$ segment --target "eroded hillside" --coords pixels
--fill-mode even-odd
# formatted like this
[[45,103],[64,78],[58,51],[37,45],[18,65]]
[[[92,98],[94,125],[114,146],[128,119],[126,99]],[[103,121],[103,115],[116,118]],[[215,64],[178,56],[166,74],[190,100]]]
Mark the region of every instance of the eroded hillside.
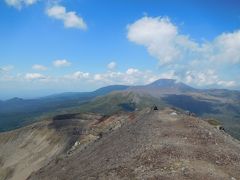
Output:
[[47,120],[36,123],[29,126],[12,131],[6,132],[0,134],[0,179],[6,179],[23,180],[27,178],[33,171],[36,171],[40,168],[47,165],[51,161],[56,160],[62,155],[66,154],[69,150],[79,138],[83,135],[84,131],[88,129],[88,125],[102,118],[102,116],[94,114],[69,114],[67,115],[60,115],[55,117],[51,120]]
[[31,175],[28,179],[113,179],[238,179],[240,176],[240,146],[239,141],[234,139],[223,131],[219,130],[201,119],[177,112],[171,109],[167,109],[159,111],[153,111],[146,109],[142,111],[123,115],[118,114],[110,117],[103,117],[91,124],[89,130],[76,142],[68,153],[56,161],[51,161],[50,163]]

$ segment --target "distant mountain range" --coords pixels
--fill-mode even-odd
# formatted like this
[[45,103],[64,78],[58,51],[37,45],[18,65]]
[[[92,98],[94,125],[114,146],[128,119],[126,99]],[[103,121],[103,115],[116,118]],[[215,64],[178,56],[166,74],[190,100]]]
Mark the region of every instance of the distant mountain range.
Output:
[[240,92],[231,90],[221,89],[214,89],[202,90],[193,88],[185,84],[172,79],[161,79],[149,84],[141,86],[129,86],[117,85],[104,87],[92,92],[69,93],[65,93],[48,96],[41,98],[28,100],[16,98],[0,102],[0,131],[4,131],[14,129],[37,120],[39,116],[54,115],[69,112],[95,112],[103,114],[112,114],[121,111],[133,111],[142,109],[156,104],[159,108],[168,106],[176,108],[183,111],[189,111],[194,113],[198,116],[206,118],[213,118],[219,120],[224,125],[231,135],[240,138]]
[[56,94],[40,98],[32,99],[24,99],[16,97],[5,101],[0,101],[0,132],[9,130],[17,128],[23,126],[36,120],[35,117],[38,117],[50,112],[53,112],[59,109],[68,108],[78,106],[89,101],[98,96],[102,96],[107,94],[113,91],[117,91],[124,90],[128,88],[128,86],[120,85],[112,85],[114,86],[109,86],[98,89],[92,92],[69,92],[58,94]]

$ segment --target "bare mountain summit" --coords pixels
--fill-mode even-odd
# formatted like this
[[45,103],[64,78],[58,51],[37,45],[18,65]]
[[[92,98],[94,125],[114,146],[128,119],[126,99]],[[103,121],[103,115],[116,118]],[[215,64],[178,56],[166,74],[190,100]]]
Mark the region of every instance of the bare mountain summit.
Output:
[[196,92],[197,90],[185,84],[174,79],[159,79],[149,84],[142,86],[132,86],[127,89],[131,91],[141,92],[158,96],[164,94],[173,94],[185,93]]
[[168,108],[163,110],[155,111],[148,109],[136,112],[116,115],[108,117],[103,117],[90,123],[84,135],[79,136],[72,148],[68,151],[68,155],[64,155],[48,164],[32,174],[28,179],[38,180],[49,179],[112,179],[207,179],[236,179],[240,178],[240,145],[239,141],[234,139],[223,131],[209,124],[201,119],[187,115]]

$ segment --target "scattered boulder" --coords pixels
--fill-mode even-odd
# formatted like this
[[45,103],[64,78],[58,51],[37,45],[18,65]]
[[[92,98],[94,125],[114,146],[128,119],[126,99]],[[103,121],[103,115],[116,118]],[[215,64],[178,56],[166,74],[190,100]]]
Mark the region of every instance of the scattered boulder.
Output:
[[192,113],[189,111],[185,111],[186,116],[187,115],[190,115]]
[[217,129],[221,131],[225,131],[225,128],[223,126],[219,125],[218,124]]
[[185,111],[186,116],[187,115],[196,117],[196,114],[187,110],[188,111]]
[[175,116],[178,114],[176,112],[172,112],[171,114],[170,112],[170,115]]

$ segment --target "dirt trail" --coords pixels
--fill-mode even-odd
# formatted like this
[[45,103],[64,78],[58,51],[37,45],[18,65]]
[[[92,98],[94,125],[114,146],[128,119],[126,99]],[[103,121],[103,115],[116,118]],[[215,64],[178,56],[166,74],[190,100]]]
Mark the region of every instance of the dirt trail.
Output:
[[131,118],[116,130],[105,134],[99,139],[82,150],[64,158],[57,163],[53,162],[44,167],[37,172],[31,175],[30,179],[59,179],[148,179],[202,179],[206,180],[211,179],[240,179],[240,146],[239,142],[223,132],[218,130],[212,126],[200,119],[179,113],[175,114],[170,108],[162,111],[152,111],[146,110],[139,115],[136,113],[135,117]]

